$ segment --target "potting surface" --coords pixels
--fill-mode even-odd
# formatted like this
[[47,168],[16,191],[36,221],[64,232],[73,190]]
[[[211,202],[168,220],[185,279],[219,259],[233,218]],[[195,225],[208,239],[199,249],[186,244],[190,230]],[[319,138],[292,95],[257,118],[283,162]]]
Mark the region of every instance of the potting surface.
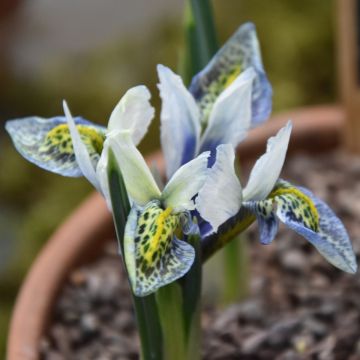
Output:
[[[352,359],[360,359],[360,276],[346,274],[328,264],[306,240],[298,236],[290,230],[282,228],[272,245],[264,246],[257,242],[257,229],[254,225],[248,232],[250,259],[251,288],[249,298],[222,310],[208,305],[204,310],[202,319],[203,335],[202,350],[204,359],[280,359],[284,360],[307,359]],[[115,241],[104,250],[104,255],[95,262],[72,272],[57,302],[52,323],[46,337],[42,340],[41,349],[43,358],[52,360],[69,359],[138,359],[139,347],[127,282],[121,271],[121,261],[117,255]],[[288,160],[282,176],[296,184],[309,187],[317,196],[327,201],[344,222],[352,239],[355,252],[360,255],[360,157],[350,156],[339,151],[324,155],[297,155]]]

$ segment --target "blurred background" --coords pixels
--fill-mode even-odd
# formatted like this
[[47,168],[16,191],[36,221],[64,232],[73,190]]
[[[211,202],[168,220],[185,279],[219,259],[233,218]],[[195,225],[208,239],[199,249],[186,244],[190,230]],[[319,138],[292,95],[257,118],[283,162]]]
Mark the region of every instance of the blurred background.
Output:
[[[4,350],[9,317],[19,286],[31,263],[49,236],[92,189],[85,180],[65,178],[46,172],[30,164],[17,154],[4,130],[6,119],[35,115],[50,117],[62,113],[61,100],[67,98],[73,113],[105,125],[113,107],[128,88],[140,84],[148,85],[153,94],[153,104],[160,108],[156,87],[156,64],[161,63],[177,70],[183,41],[183,0],[101,0],[64,0],[60,1],[38,0],[0,0],[0,243],[0,354]],[[298,1],[276,0],[271,1],[255,0],[214,0],[215,18],[221,44],[244,21],[250,20],[256,23],[265,66],[274,90],[274,112],[304,105],[334,102],[336,97],[335,85],[336,73],[334,50],[335,32],[334,3],[328,0],[308,0]],[[148,152],[159,147],[157,118],[148,136],[141,145],[143,151]]]

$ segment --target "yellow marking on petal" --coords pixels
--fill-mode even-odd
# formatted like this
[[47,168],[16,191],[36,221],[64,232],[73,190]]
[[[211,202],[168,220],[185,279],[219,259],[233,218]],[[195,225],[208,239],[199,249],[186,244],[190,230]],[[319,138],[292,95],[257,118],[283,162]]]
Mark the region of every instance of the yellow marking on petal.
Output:
[[218,76],[204,88],[204,94],[198,103],[202,114],[201,121],[204,127],[206,126],[208,119],[214,104],[219,95],[229,86],[232,84],[235,79],[239,76],[242,71],[241,66],[234,66],[236,67],[222,69]]
[[232,70],[234,71],[230,73],[226,79],[226,81],[224,85],[224,89],[230,86],[236,78],[240,75],[241,71],[241,68],[239,67]]
[[[49,142],[53,146],[63,146],[63,151],[69,153],[73,152],[72,142],[69,129],[67,124],[62,124],[55,127],[47,134],[45,142]],[[82,140],[85,144],[90,146],[94,149],[96,153],[101,154],[102,148],[103,150],[104,135],[97,130],[89,126],[83,125],[76,125]]]
[[[161,242],[166,241],[169,235],[174,231],[173,226],[174,228],[174,221],[169,221],[171,216],[172,208],[168,207],[158,215],[155,224],[156,228],[156,232],[152,237],[149,248],[144,255],[144,257],[148,263],[151,263],[153,255],[159,248]],[[165,231],[165,234],[162,232]]]
[[[291,195],[304,204],[308,207],[308,210],[312,216],[312,222],[308,224],[311,228],[315,228],[312,230],[318,231],[319,227],[319,215],[317,210],[312,200],[298,189],[294,187],[278,187],[270,193],[269,198],[273,198],[275,199],[283,195]],[[304,219],[305,222],[308,222],[309,220]]]

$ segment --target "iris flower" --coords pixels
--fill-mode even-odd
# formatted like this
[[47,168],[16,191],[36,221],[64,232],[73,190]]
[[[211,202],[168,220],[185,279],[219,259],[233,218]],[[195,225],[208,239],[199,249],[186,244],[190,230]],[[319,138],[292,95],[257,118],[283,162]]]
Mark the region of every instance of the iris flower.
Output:
[[150,94],[146,86],[138,86],[128,90],[116,106],[111,114],[107,128],[100,126],[80,117],[72,117],[65,101],[64,108],[66,116],[59,116],[47,119],[35,116],[7,121],[5,126],[16,148],[22,156],[31,162],[46,170],[65,176],[75,177],[84,176],[93,184],[95,188],[103,194],[108,191],[104,172],[106,167],[107,159],[107,152],[103,151],[105,140],[121,130],[129,130],[135,144],[138,144],[146,133],[149,125],[154,115],[154,108],[149,104]]
[[85,176],[103,195],[111,209],[107,174],[108,152],[111,147],[121,171],[132,206],[125,229],[124,250],[124,257],[134,293],[138,296],[144,296],[181,277],[189,270],[194,260],[195,254],[194,248],[180,238],[199,230],[192,222],[190,212],[195,209],[194,198],[206,180],[209,152],[205,152],[179,168],[161,192],[136,145],[144,137],[155,110],[149,104],[150,94],[143,85],[131,89],[126,93],[112,112],[107,128],[101,127],[80,118],[73,118],[65,101],[64,106],[65,116],[48,119],[33,117],[8,121],[6,127],[18,151],[27,159],[45,169],[67,176]]
[[230,144],[221,145],[217,148],[215,165],[209,171],[208,178],[196,200],[196,207],[202,217],[211,224],[213,233],[225,231],[229,225],[243,221],[243,214],[251,214],[256,217],[259,227],[261,243],[268,244],[273,240],[278,230],[278,224],[279,220],[288,227],[304,237],[331,263],[345,272],[355,273],[357,269],[356,260],[349,237],[342,223],[328,206],[305,188],[297,187],[279,178],[284,161],[291,131],[290,121],[276,136],[269,138],[266,153],[259,158],[252,169],[247,185],[243,190],[234,170],[234,150]]
[[244,139],[249,128],[259,125],[269,117],[271,110],[271,104],[272,90],[263,68],[255,27],[252,23],[246,23],[239,28],[217,53],[205,68],[193,78],[189,90],[184,86],[182,79],[165,66],[159,65],[158,69],[160,94],[162,99],[161,122],[161,142],[165,160],[168,179],[183,164],[192,159],[198,154],[204,151],[214,151],[218,145],[230,143],[235,147]]
[[192,226],[190,211],[195,209],[194,197],[202,187],[206,179],[209,152],[205,152],[179,168],[168,182],[161,192],[140,152],[136,148],[128,131],[122,131],[107,140],[114,154],[122,173],[127,191],[133,203],[126,225],[124,241],[124,258],[134,293],[138,296],[144,296],[155,291],[160,287],[172,282],[181,277],[189,270],[194,260],[195,254],[194,248],[185,241],[179,240],[178,236],[186,235],[191,230],[196,231],[198,227]]

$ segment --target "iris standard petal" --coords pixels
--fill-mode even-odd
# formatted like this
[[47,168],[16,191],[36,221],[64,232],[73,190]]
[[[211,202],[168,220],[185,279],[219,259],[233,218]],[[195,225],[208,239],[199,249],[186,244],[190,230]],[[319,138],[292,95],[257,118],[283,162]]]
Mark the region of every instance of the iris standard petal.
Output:
[[110,132],[114,130],[128,130],[131,132],[133,141],[136,146],[139,143],[147,132],[149,126],[154,116],[154,108],[151,106],[149,101],[152,96],[146,86],[141,85],[129,89],[121,99],[114,109],[110,117],[108,125],[108,131]]
[[216,150],[216,159],[215,163],[209,171],[204,185],[199,192],[196,202],[196,208],[203,219],[211,224],[213,232],[216,232],[219,226],[238,212],[241,206],[242,196],[242,191],[240,183],[235,173],[234,165],[235,155],[233,147],[230,144],[218,146]]
[[198,150],[200,131],[200,116],[198,107],[192,96],[185,87],[180,77],[172,72],[169,68],[158,64],[158,74],[160,82],[158,86],[160,91],[160,95],[162,100],[161,119],[161,142],[166,165],[166,171],[168,180],[181,165],[186,163],[195,157]]
[[195,252],[192,246],[185,242],[178,239],[174,236],[174,232],[179,225],[179,218],[172,213],[171,209],[167,209],[163,210],[159,201],[152,201],[143,208],[134,206],[131,211],[125,228],[124,249],[125,261],[133,291],[136,296],[145,296],[156,291],[157,289],[178,279],[188,272],[195,258]]
[[159,199],[161,194],[159,189],[143,157],[134,144],[132,140],[132,135],[130,131],[120,131],[108,137],[106,141],[109,143],[109,147],[112,149],[122,174],[130,198],[138,204],[143,206],[153,199]]
[[166,185],[163,191],[161,198],[165,205],[172,208],[175,212],[179,212],[188,210],[192,210],[195,208],[194,197],[204,185],[208,172],[207,164],[210,152],[205,152],[179,168]]
[[212,110],[210,114],[208,124],[201,140],[200,151],[213,150],[220,144],[232,144],[235,148],[246,136],[247,132],[251,125],[251,99],[252,85],[255,75],[253,68],[248,68],[238,76],[236,80],[219,95],[215,102]]
[[[5,127],[11,138],[17,151],[27,160],[46,170],[65,176],[76,177],[82,176],[83,174],[76,160],[72,144],[71,136],[64,116],[59,116],[47,119],[36,116],[19,119],[10,120],[6,122]],[[102,148],[105,132],[105,128],[96,125],[80,117],[75,117],[74,121],[84,141],[87,136],[93,139],[87,141],[88,150],[93,154],[92,159],[95,164],[98,160]]]
[[[73,147],[77,162],[83,174],[89,181],[97,190],[101,191],[99,183],[98,183],[95,169],[95,165],[92,157],[96,154],[96,165],[99,158],[99,153],[91,153],[88,146],[83,141],[68,107],[66,101],[63,101],[63,106],[69,129],[71,136]],[[91,137],[90,139],[90,145],[91,143]]]
[[109,145],[107,141],[104,142],[104,147],[97,165],[96,169],[96,173],[97,179],[101,192],[104,197],[109,210],[112,211],[112,207],[110,194],[110,190],[108,176],[108,160]]
[[243,197],[244,201],[257,201],[265,199],[274,187],[276,182],[278,179],[283,166],[287,150],[292,127],[290,120],[286,126],[279,130],[276,136],[273,137],[268,140],[266,153],[259,158],[252,169],[248,182],[243,192]]
[[244,23],[232,36],[217,53],[203,70],[194,77],[190,86],[190,90],[200,106],[203,121],[206,122],[208,118],[214,103],[219,94],[235,80],[240,73],[250,67],[254,68],[256,75],[252,90],[252,125],[258,125],[267,119],[271,113],[272,101],[272,89],[264,70],[262,63],[260,50],[255,27],[252,23]]

